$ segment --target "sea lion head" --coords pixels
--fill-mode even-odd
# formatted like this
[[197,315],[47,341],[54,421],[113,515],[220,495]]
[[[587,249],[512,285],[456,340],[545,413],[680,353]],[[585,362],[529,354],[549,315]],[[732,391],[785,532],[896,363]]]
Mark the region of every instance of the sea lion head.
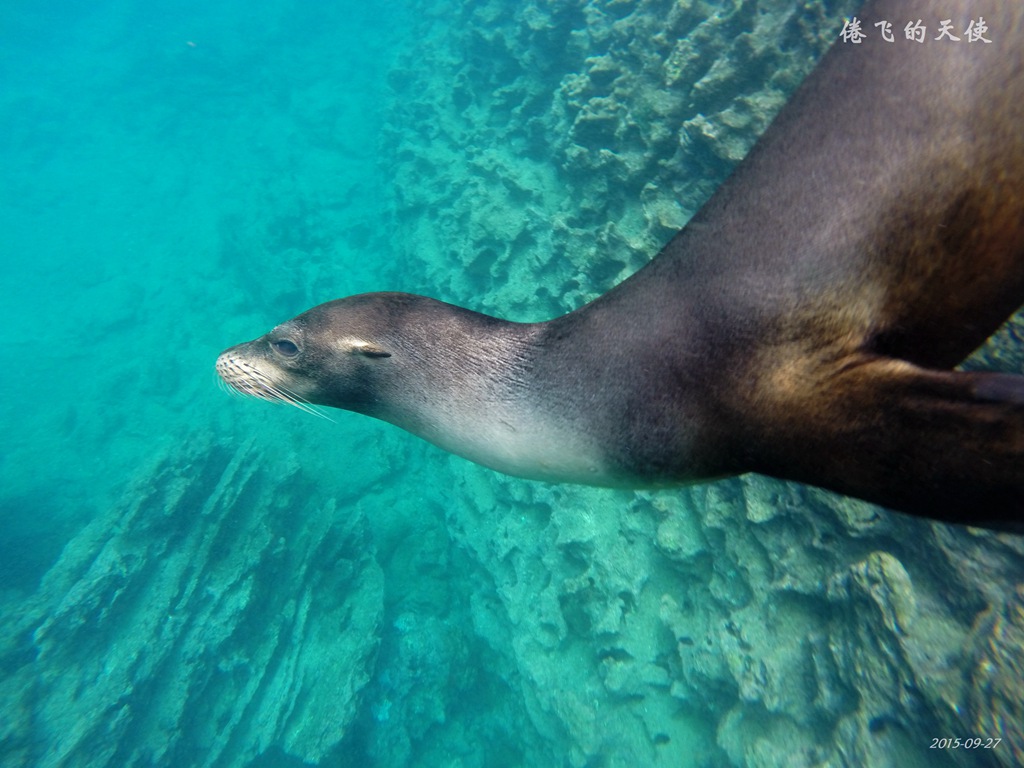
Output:
[[266,400],[290,403],[307,411],[310,404],[340,408],[374,415],[374,405],[380,401],[380,377],[388,372],[378,370],[393,355],[397,330],[404,325],[415,296],[379,293],[354,296],[319,305],[277,326],[259,338],[232,347],[221,353],[216,362],[216,370],[221,380],[236,392]]

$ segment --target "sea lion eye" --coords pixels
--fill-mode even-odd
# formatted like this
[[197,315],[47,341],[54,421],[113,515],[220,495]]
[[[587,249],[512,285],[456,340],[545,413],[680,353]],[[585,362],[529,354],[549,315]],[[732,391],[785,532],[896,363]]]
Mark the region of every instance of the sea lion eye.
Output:
[[298,346],[290,340],[286,339],[281,339],[276,341],[271,342],[272,347],[278,352],[285,357],[291,358],[297,355],[299,351]]

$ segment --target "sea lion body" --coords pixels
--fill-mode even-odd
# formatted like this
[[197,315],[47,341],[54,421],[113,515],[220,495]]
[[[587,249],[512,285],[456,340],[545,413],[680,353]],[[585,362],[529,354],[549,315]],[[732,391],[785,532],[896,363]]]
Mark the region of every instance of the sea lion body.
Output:
[[[903,19],[905,3],[873,4],[861,12],[868,39],[834,46],[732,176],[650,264],[594,302],[547,323],[515,324],[406,294],[369,294],[320,305],[253,341],[222,353],[217,369],[231,385],[274,400],[275,394],[259,386],[259,375],[308,402],[353,410],[390,421],[461,455],[505,472],[539,479],[619,486],[661,486],[753,471],[821,486],[912,513],[954,522],[1016,528],[1024,518],[1024,376],[950,371],[993,332],[1024,300],[1024,6],[971,2],[954,15],[947,4],[913,5],[914,18],[951,19],[958,31],[980,16],[987,20],[993,43],[883,41],[872,22]],[[281,354],[281,341],[295,346],[295,355]]]

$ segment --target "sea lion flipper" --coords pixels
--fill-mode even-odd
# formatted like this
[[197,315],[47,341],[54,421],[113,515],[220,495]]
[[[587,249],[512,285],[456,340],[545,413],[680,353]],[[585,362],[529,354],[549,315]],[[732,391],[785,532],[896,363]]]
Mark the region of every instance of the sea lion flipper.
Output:
[[815,414],[796,429],[796,421],[778,426],[779,437],[768,450],[768,463],[761,471],[856,496],[898,510],[955,523],[1024,532],[1024,375],[927,370],[893,358],[873,358],[846,366],[810,395],[801,412],[801,418],[811,411]]
[[1024,406],[1024,376],[1008,374],[987,374],[980,376],[973,393],[981,400],[1018,404]]

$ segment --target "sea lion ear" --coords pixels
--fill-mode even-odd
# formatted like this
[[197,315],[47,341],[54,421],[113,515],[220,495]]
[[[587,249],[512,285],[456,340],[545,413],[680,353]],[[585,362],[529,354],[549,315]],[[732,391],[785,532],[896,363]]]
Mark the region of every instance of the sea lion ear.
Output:
[[391,353],[387,351],[383,348],[375,344],[361,340],[351,340],[351,350],[353,354],[358,354],[372,358],[386,358],[391,356]]
[[391,357],[391,353],[382,347],[370,342],[357,338],[348,337],[339,339],[339,346],[341,350],[354,355],[360,355],[372,358],[384,358]]

